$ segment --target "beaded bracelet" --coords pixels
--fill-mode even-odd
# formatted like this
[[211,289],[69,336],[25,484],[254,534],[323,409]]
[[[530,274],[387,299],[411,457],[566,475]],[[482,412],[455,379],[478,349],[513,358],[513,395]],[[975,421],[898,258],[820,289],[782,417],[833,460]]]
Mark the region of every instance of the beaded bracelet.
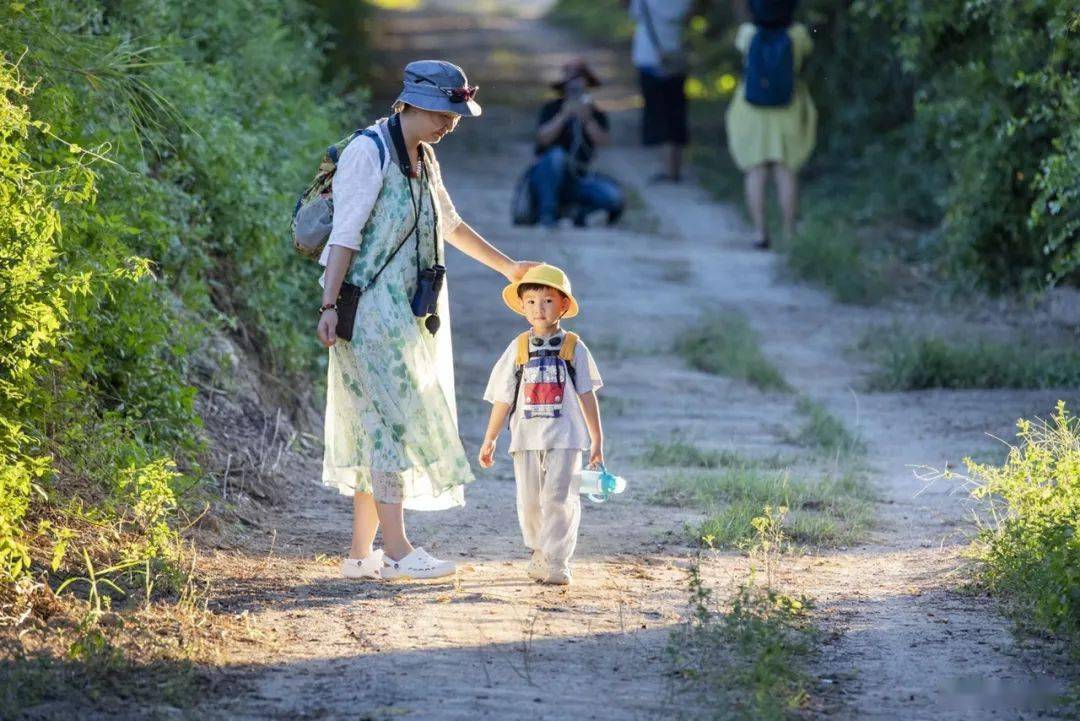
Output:
[[335,312],[339,309],[336,303],[331,303],[329,304],[324,304],[320,307],[319,311],[320,315],[328,310],[334,310]]

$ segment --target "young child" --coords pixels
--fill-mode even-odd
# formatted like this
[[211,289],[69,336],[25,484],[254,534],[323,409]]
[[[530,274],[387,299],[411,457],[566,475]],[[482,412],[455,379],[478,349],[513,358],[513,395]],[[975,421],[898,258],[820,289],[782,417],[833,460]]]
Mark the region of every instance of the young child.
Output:
[[590,467],[603,463],[603,438],[596,391],[603,385],[590,351],[575,334],[561,330],[559,321],[579,314],[566,273],[548,264],[531,268],[522,279],[504,288],[503,299],[512,310],[526,317],[532,327],[509,344],[492,371],[483,399],[494,404],[478,459],[482,467],[491,468],[497,439],[508,418],[511,434],[510,453],[513,458],[517,490],[517,512],[525,544],[533,551],[528,570],[530,577],[545,583],[568,585],[572,579],[569,561],[575,549],[580,516],[581,451],[588,450]]

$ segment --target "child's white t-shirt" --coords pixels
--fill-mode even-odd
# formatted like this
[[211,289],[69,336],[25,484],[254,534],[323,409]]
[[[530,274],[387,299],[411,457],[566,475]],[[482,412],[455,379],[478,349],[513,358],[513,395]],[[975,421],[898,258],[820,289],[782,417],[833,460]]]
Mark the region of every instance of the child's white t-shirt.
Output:
[[[510,420],[511,441],[509,452],[532,450],[572,449],[587,450],[591,447],[591,441],[580,405],[576,397],[563,402],[561,416],[554,418],[525,418],[523,412],[524,404],[524,383],[520,384],[515,411]],[[514,404],[515,374],[515,364],[517,353],[517,338],[505,350],[493,368],[484,395],[484,401]],[[576,376],[575,388],[578,394],[598,390],[603,384],[594,360],[586,345],[579,339],[575,347],[574,364]],[[566,335],[561,330],[558,335]]]

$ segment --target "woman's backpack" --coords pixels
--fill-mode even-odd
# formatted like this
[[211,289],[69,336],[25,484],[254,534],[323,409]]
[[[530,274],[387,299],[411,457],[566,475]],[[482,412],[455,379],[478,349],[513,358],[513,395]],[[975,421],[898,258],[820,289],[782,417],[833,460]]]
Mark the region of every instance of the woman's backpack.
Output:
[[791,101],[794,93],[795,75],[793,45],[786,28],[772,28],[758,27],[747,54],[744,83],[746,101],[753,105],[769,107],[787,106]]
[[314,261],[319,258],[332,229],[333,215],[332,179],[336,171],[339,158],[347,145],[360,135],[370,137],[378,148],[381,168],[385,159],[385,144],[376,129],[359,129],[327,148],[313,180],[297,201],[293,212],[292,227],[294,250]]

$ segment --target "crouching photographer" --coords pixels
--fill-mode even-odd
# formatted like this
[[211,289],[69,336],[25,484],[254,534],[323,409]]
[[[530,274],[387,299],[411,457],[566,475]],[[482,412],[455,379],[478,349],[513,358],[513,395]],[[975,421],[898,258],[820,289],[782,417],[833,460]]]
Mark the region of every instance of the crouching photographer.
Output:
[[532,224],[538,222],[545,227],[555,227],[560,217],[570,216],[576,226],[585,226],[588,214],[599,210],[606,211],[608,224],[616,222],[623,211],[624,197],[618,183],[609,176],[588,171],[597,147],[610,143],[608,117],[595,106],[587,92],[589,88],[598,86],[600,81],[584,61],[579,59],[566,64],[561,79],[552,85],[560,96],[545,104],[540,111],[536,142],[537,160],[525,175],[519,187],[519,197],[515,200],[514,221],[518,224]]

